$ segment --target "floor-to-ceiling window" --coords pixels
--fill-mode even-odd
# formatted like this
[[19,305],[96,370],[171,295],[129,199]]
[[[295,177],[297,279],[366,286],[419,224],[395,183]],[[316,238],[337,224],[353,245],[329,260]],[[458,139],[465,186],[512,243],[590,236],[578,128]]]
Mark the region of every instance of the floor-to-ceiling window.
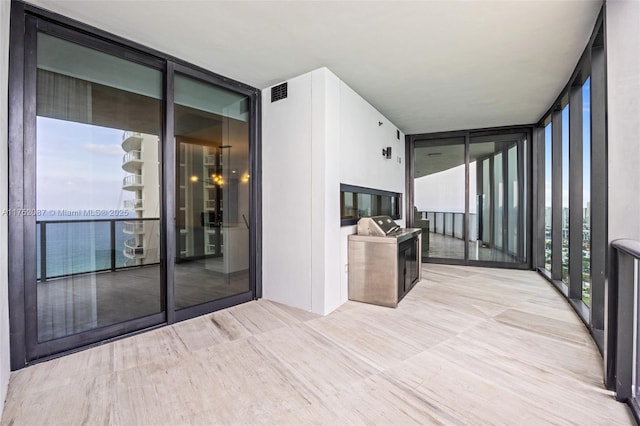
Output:
[[170,323],[253,299],[257,294],[258,239],[257,196],[257,104],[260,90],[209,73],[121,40],[112,41],[108,35],[92,36],[90,29],[75,30],[72,22],[58,23],[59,18],[18,2],[12,10],[13,50],[11,93],[17,100],[11,104],[11,172],[10,207],[17,213],[10,216],[11,295],[12,369],[42,358],[154,326]]
[[561,275],[563,283],[568,284],[569,280],[569,253],[570,249],[569,242],[569,216],[570,212],[569,207],[569,185],[570,187],[569,175],[569,103],[562,109],[562,167],[562,255],[562,261],[561,259],[562,269]]
[[[544,243],[544,250],[538,250],[535,265],[569,300],[583,320],[590,328],[599,347],[604,350],[605,311],[605,284],[607,277],[608,248],[607,225],[607,166],[606,143],[606,77],[604,55],[604,34],[601,15],[584,53],[566,86],[540,121],[536,130],[537,149],[538,157],[535,163],[545,168],[538,173],[540,185],[544,179],[544,188],[537,188],[537,199],[545,201],[544,216],[537,219],[545,222],[537,227],[538,248]],[[542,209],[537,209],[538,215],[542,215]]]
[[547,271],[551,271],[552,247],[552,166],[552,123],[550,122],[544,127],[544,220],[544,266]]
[[582,300],[588,307],[590,303],[591,267],[591,216],[590,212],[591,208],[591,148],[591,115],[590,78],[587,78],[582,87],[582,110],[583,128],[582,132],[583,136],[583,174],[582,217],[583,221],[582,232]]

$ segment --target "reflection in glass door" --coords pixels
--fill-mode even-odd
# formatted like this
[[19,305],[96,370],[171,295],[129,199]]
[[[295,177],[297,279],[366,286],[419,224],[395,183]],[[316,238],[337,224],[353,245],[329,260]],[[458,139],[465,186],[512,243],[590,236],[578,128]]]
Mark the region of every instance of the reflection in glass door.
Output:
[[525,200],[526,190],[524,154],[527,142],[527,133],[490,134],[486,133],[472,133],[468,137],[426,138],[414,139],[414,211],[413,226],[423,228],[423,259],[467,264],[482,262],[521,265],[527,262],[524,237],[526,222]]
[[[40,32],[37,39],[36,144],[36,275],[35,289],[37,309],[35,328],[37,342],[47,342],[164,312],[164,293],[160,270],[159,143],[162,107],[162,72],[157,70]],[[156,316],[156,320],[138,323],[140,327],[162,322],[163,316]],[[58,342],[58,350],[73,346]],[[43,349],[40,354],[53,353],[56,349]]]
[[175,129],[176,153],[176,215],[175,304],[177,310],[192,307],[249,291],[249,125],[249,109],[247,97],[183,75],[175,74]]

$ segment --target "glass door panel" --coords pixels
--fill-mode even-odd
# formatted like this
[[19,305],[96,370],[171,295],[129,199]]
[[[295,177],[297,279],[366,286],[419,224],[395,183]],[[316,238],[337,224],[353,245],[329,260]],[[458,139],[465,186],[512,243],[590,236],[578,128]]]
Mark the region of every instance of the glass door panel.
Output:
[[516,133],[517,134],[471,136],[469,148],[469,171],[470,175],[469,202],[469,260],[520,263],[524,262],[524,233],[525,213],[523,207],[524,170],[520,163],[526,138],[526,134]]
[[414,161],[414,226],[423,228],[422,258],[430,258],[465,259],[465,234],[464,226],[465,204],[465,138],[447,138],[445,139],[434,139],[415,142]]
[[202,304],[249,291],[249,114],[247,97],[183,75],[175,74],[175,97],[176,185],[176,215],[175,304],[177,310]]
[[37,39],[36,142],[36,228],[37,280],[35,290],[37,302],[37,342],[43,342],[164,312],[164,291],[160,273],[159,142],[162,108],[162,75],[160,71],[40,32]]

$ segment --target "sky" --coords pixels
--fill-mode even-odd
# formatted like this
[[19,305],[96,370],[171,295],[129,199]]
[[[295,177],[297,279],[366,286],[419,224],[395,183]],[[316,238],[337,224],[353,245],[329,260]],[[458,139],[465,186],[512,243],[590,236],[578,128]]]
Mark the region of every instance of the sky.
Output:
[[42,117],[37,117],[37,197],[36,206],[37,210],[123,209],[123,200],[133,198],[132,192],[122,190],[122,179],[127,174],[122,168],[122,158],[125,153],[121,147],[123,131],[91,125]]
[[[582,107],[583,119],[583,208],[587,207],[587,204],[590,200],[590,151],[591,143],[590,100],[590,78],[588,78],[583,85],[583,103]],[[563,169],[562,174],[562,191],[563,207],[568,207],[569,186],[571,185],[569,178],[569,110],[569,104],[562,110],[562,142],[563,152],[562,165]],[[552,156],[551,149],[552,125],[550,122],[545,129],[545,206],[550,208],[551,204]]]

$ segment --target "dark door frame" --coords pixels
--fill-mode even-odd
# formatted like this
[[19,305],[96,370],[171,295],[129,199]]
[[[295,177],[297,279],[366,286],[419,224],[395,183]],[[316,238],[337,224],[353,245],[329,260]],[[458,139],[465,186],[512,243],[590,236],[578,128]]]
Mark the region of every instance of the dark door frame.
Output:
[[[15,370],[30,364],[146,329],[165,325],[261,297],[262,292],[261,221],[261,90],[199,68],[181,60],[65,17],[16,0],[12,0],[11,9],[9,84],[9,210],[22,213],[9,216],[9,304],[11,369]],[[35,292],[36,274],[36,217],[27,213],[35,210],[36,95],[37,37],[39,31],[160,70],[163,74],[163,111],[161,145],[161,219],[160,247],[164,255],[161,261],[161,285],[165,295],[164,312],[44,342],[37,342],[37,301]],[[173,267],[175,257],[174,236],[175,143],[173,136],[173,76],[176,71],[247,96],[249,100],[249,114],[250,234],[250,288],[248,292],[179,311],[175,310],[174,296]]]

